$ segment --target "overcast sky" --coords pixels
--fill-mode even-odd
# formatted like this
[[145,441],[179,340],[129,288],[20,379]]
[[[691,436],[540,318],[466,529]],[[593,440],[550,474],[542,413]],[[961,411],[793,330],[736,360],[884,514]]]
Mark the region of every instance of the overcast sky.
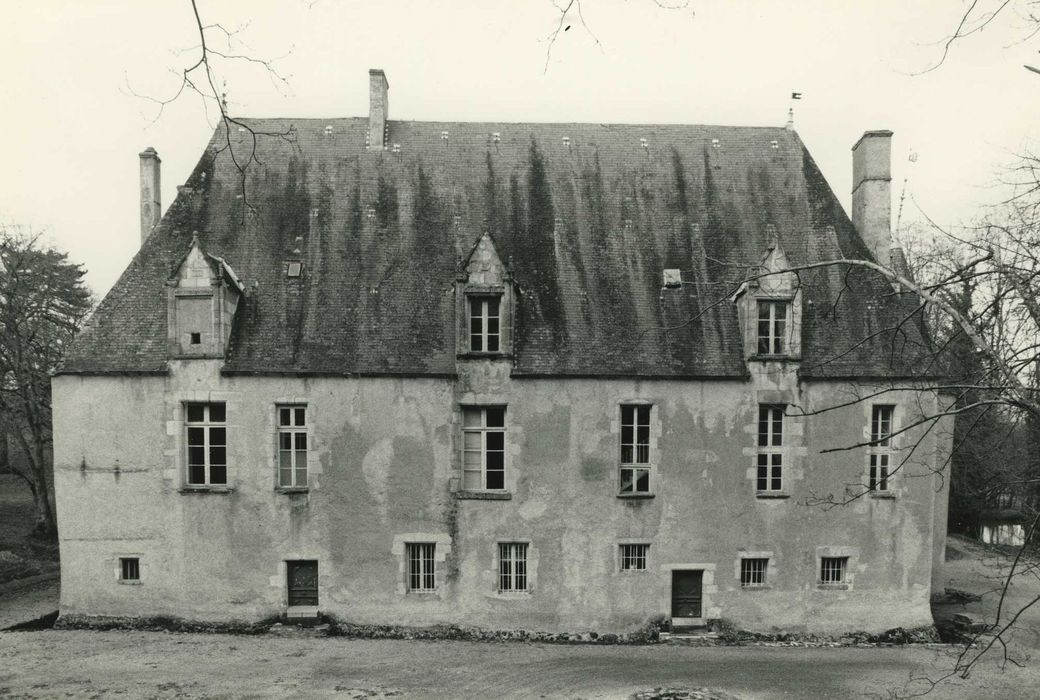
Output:
[[[865,129],[893,129],[894,213],[905,176],[916,202],[934,219],[946,223],[969,218],[978,207],[1000,197],[993,185],[1014,154],[1029,146],[1040,105],[1040,76],[1023,70],[1022,63],[1040,63],[1035,40],[1017,43],[1029,28],[1013,14],[955,46],[940,69],[914,76],[942,56],[941,40],[955,28],[963,3],[901,0],[750,2],[692,2],[683,10],[662,10],[651,0],[583,0],[584,17],[594,37],[574,18],[555,44],[546,68],[546,38],[560,17],[550,0],[367,1],[299,0],[197,0],[204,21],[241,29],[237,51],[275,61],[291,84],[280,92],[263,71],[245,65],[226,74],[232,113],[242,116],[335,117],[367,114],[367,68],[382,67],[390,80],[390,119],[474,121],[612,122],[783,125],[793,90],[804,95],[795,105],[795,127],[848,210],[851,169],[850,147]],[[162,156],[164,209],[197,161],[215,126],[196,96],[184,95],[157,120],[155,106],[132,92],[165,98],[179,81],[170,73],[194,61],[197,38],[189,0],[6,0],[0,38],[0,128],[0,222],[33,227],[87,266],[89,285],[101,295],[113,284],[139,245],[138,152],[153,145]],[[903,224],[922,217],[907,199]]]

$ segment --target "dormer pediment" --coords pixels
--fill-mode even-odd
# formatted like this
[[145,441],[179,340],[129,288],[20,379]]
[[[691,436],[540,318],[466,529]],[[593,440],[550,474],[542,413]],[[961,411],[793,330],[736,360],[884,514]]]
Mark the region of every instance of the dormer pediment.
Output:
[[491,236],[486,231],[478,240],[471,250],[463,268],[466,283],[473,286],[494,287],[502,287],[508,279],[508,272],[497,251]]
[[497,251],[492,238],[486,231],[473,246],[459,273],[457,287],[457,316],[461,321],[457,330],[458,357],[503,357],[511,353],[513,328],[513,290],[510,276]]

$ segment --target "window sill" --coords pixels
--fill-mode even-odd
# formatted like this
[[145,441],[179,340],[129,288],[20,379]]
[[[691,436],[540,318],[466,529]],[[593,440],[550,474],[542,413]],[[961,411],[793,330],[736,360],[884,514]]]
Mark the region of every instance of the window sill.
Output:
[[748,357],[748,360],[755,361],[768,361],[791,362],[797,362],[801,360],[800,355],[782,354],[775,355],[753,354]]
[[287,487],[279,486],[275,488],[275,492],[288,495],[295,494],[301,494],[309,492],[309,487]]
[[496,598],[505,599],[529,599],[531,594],[530,590],[510,591],[504,591],[500,590],[496,592]]
[[178,353],[170,355],[172,360],[187,360],[210,359],[225,359],[225,355],[223,353],[211,352],[200,352],[196,353]]
[[428,598],[432,599],[440,597],[438,590],[434,589],[435,590],[409,590],[405,592],[408,597],[421,598]]
[[743,584],[740,586],[740,590],[745,591],[765,591],[772,590],[772,586],[768,584]]
[[142,585],[142,581],[138,580],[126,580],[120,579],[116,582],[121,585]]
[[179,489],[179,492],[183,494],[217,494],[226,495],[234,492],[234,488],[223,486],[201,486],[193,485],[191,486],[184,486]]
[[505,491],[482,491],[462,490],[455,493],[456,499],[463,500],[497,500],[499,501],[512,500],[512,493]]
[[510,353],[502,351],[493,352],[475,351],[457,352],[457,359],[509,359],[513,356]]
[[637,500],[642,499],[651,499],[655,498],[655,493],[618,493],[616,498],[623,499],[633,499]]
[[756,491],[756,498],[765,500],[776,499],[786,499],[791,497],[790,493],[779,491]]
[[818,582],[816,586],[818,590],[850,590],[851,586],[847,583],[824,583]]
[[878,499],[896,499],[896,494],[892,492],[888,491],[871,491],[869,495],[871,498]]

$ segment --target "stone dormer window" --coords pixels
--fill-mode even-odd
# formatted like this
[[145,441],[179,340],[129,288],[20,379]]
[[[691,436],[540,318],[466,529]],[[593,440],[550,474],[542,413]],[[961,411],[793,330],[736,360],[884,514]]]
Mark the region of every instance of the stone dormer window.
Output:
[[793,272],[789,272],[790,264],[774,230],[770,226],[770,242],[756,271],[735,297],[744,337],[745,357],[752,360],[793,360],[800,358],[801,346],[801,292],[797,276]]
[[475,245],[458,278],[458,353],[460,357],[503,357],[511,354],[512,330],[512,281],[496,250],[490,235],[485,232]]
[[190,248],[168,283],[168,343],[171,356],[183,358],[224,358],[233,318],[244,289],[237,277],[226,261],[206,254],[199,243],[198,238],[194,237]]

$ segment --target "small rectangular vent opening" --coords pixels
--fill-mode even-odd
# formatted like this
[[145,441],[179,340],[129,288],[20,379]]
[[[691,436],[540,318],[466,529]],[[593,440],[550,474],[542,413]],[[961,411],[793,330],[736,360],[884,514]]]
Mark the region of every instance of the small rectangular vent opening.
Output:
[[666,288],[676,288],[681,287],[682,281],[681,270],[677,269],[665,269],[663,272],[663,283]]
[[302,270],[302,262],[287,262],[286,272],[287,276],[291,278],[296,278],[301,276]]
[[201,345],[201,332],[191,332],[190,335],[190,345]]

